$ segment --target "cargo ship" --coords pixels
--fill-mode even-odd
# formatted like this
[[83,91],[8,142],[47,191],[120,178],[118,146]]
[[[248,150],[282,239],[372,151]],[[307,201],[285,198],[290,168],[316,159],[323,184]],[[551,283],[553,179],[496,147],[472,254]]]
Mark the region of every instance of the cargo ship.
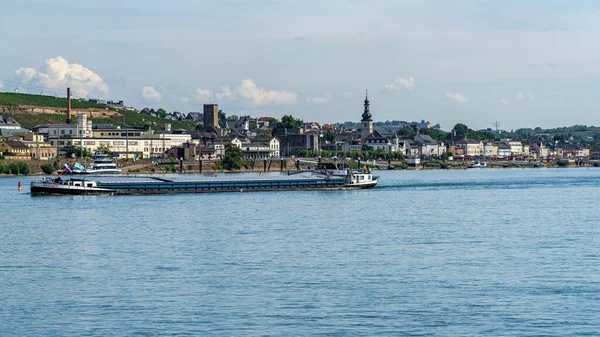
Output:
[[30,190],[33,195],[44,194],[69,195],[127,195],[183,193],[228,192],[270,191],[287,190],[308,190],[363,189],[375,187],[378,179],[372,175],[370,171],[354,170],[347,169],[343,175],[319,172],[313,172],[313,175],[305,176],[260,176],[256,178],[205,179],[187,180],[173,178],[169,179],[153,176],[91,177],[92,176],[66,177],[45,177],[37,181],[31,181]]

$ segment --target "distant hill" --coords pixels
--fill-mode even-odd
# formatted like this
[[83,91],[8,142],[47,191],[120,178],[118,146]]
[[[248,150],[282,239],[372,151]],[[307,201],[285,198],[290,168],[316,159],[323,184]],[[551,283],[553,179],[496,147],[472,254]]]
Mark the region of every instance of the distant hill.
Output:
[[[17,93],[0,92],[0,106],[20,106],[25,105],[30,106],[51,107],[62,108],[66,109],[67,105],[67,101],[66,97],[59,97],[40,95]],[[106,104],[99,104],[93,103],[83,100],[75,99],[71,99],[71,108],[106,108]]]
[[[8,113],[25,128],[30,129],[37,125],[47,123],[64,123],[67,106],[67,99],[64,97],[58,97],[41,95],[14,93],[0,92],[0,107],[1,113]],[[171,124],[172,129],[184,129],[189,130],[194,129],[197,125],[182,121],[173,121],[157,117],[145,115],[132,111],[125,111],[106,106],[105,104],[99,104],[77,99],[71,99],[71,105],[72,109],[84,110],[85,112],[94,111],[90,119],[96,124],[109,123],[115,125],[123,125],[123,112],[125,115],[125,124],[129,126],[142,127],[152,126],[153,130],[162,130],[165,124]]]

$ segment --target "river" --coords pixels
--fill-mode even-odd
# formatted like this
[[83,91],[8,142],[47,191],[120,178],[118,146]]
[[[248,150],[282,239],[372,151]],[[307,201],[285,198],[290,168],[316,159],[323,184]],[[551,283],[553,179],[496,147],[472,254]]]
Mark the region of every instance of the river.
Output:
[[[33,197],[28,193],[30,177],[0,178],[0,336],[310,336],[314,335],[361,336],[593,336],[600,335],[600,191],[600,169],[584,169],[547,169],[376,171],[381,180],[377,189],[356,191],[295,191],[129,196],[57,196]],[[17,181],[23,182],[23,191],[17,191]]]

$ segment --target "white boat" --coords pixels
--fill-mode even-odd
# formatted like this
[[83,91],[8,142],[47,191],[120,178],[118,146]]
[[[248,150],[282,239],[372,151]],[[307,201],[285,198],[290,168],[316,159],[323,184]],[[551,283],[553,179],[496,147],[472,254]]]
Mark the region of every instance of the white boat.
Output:
[[121,173],[121,169],[117,167],[117,166],[107,155],[103,154],[96,154],[94,158],[94,162],[89,165],[89,168],[84,170],[83,174],[117,174]]
[[57,172],[60,174],[92,174],[96,175],[101,174],[120,174],[121,170],[107,155],[103,154],[96,154],[94,157],[94,162],[90,164],[88,168],[86,168],[79,163],[75,163],[72,167],[68,164],[65,164],[63,170]]
[[327,177],[344,177],[346,182],[346,187],[351,188],[369,188],[377,186],[377,177],[373,176],[368,166],[366,166],[362,169],[339,168],[339,166],[335,163],[318,163],[317,170],[312,173],[318,175],[323,175]]
[[468,168],[485,168],[487,167],[487,163],[481,163],[480,161],[476,160],[474,164],[468,166]]

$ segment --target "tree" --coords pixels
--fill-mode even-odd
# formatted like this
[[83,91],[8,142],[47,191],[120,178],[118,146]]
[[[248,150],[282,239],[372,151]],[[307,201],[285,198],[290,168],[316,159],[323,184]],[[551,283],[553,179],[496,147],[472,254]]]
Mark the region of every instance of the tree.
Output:
[[112,151],[106,146],[104,145],[100,145],[100,146],[96,148],[96,153],[110,155],[112,155]]
[[438,129],[428,128],[423,128],[418,132],[423,135],[428,135],[434,139],[439,140],[447,140],[448,138],[448,133]]
[[63,147],[67,158],[78,157],[88,157],[89,155],[88,151],[80,146],[75,146],[69,143]]
[[469,131],[469,129],[465,124],[459,123],[454,126],[454,130],[456,134],[457,137],[461,138],[468,137]]
[[227,121],[235,121],[239,120],[239,117],[236,115],[231,115],[227,117],[226,120]]
[[226,127],[226,115],[222,110],[218,110],[218,123],[219,127],[224,128]]
[[331,143],[335,142],[336,138],[335,135],[328,131],[327,131],[324,136],[324,140],[329,141]]
[[245,166],[245,161],[243,158],[243,154],[242,149],[231,143],[227,143],[225,146],[225,154],[221,162],[221,166],[225,169],[232,170],[241,168]]
[[278,123],[278,127],[285,128],[299,128],[301,127],[305,124],[302,120],[294,118],[292,115],[284,115],[282,118],[280,123]]
[[158,108],[160,109],[156,110],[156,115],[157,113],[158,117],[165,118],[167,116],[167,112],[162,108]]

